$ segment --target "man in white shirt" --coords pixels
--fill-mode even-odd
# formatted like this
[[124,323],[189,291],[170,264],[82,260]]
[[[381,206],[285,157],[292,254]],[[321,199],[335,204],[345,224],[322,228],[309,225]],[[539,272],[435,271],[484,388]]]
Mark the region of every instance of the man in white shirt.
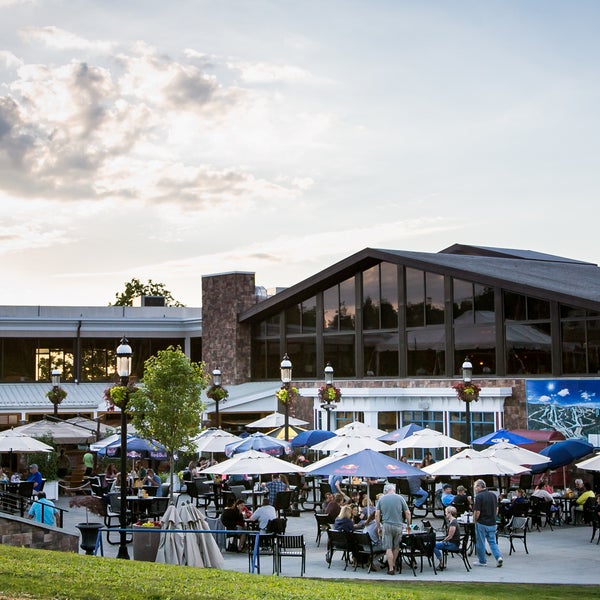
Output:
[[260,533],[265,533],[266,528],[269,521],[273,519],[277,518],[277,512],[273,505],[270,504],[268,497],[264,497],[262,506],[257,509],[252,516],[251,521],[258,521]]

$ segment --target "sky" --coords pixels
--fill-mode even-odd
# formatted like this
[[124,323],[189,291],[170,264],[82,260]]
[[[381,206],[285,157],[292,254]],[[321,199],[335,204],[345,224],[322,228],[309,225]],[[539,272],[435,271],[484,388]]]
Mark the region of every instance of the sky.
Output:
[[367,247],[435,253],[455,243],[535,250],[597,263],[600,177],[600,3],[594,1],[512,0],[497,1],[307,0],[0,0],[0,276],[3,286],[0,305],[61,305],[106,306],[132,277],[164,283],[176,299],[189,306],[201,306],[201,276],[230,271],[256,272],[256,283],[267,288],[290,286]]

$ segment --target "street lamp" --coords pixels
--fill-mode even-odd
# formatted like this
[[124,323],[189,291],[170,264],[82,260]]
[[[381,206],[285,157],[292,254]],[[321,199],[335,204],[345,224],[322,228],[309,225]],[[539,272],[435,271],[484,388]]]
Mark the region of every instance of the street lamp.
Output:
[[327,411],[327,430],[330,431],[331,429],[331,412],[335,407],[335,400],[331,398],[329,391],[333,387],[334,375],[334,370],[330,363],[328,362],[324,370],[325,387],[324,394],[324,401],[320,407]]
[[[463,384],[467,385],[472,382],[472,374],[473,368],[468,356],[467,356],[464,361],[462,365],[462,374]],[[472,438],[471,433],[471,422],[470,405],[470,401],[465,401],[466,409],[465,416],[466,420],[467,438],[467,442],[469,445]]]
[[212,371],[213,385],[216,389],[217,393],[216,393],[214,398],[215,404],[215,413],[216,427],[220,429],[220,422],[219,407],[220,395],[218,391],[221,387],[222,381],[222,374],[219,368],[217,368]]
[[290,386],[292,378],[292,364],[286,352],[280,365],[282,388],[287,391],[287,398],[285,404],[285,417],[284,421],[285,435],[285,440],[289,442],[289,416]]
[[132,354],[132,350],[126,338],[124,336],[116,350],[117,373],[120,379],[120,385],[126,388],[124,399],[120,407],[121,413],[121,485],[120,490],[121,494],[120,515],[120,543],[117,558],[129,559],[127,547],[127,537],[125,529],[127,525],[127,424],[126,409],[129,395],[128,388],[131,371]]
[[60,383],[61,373],[60,369],[55,365],[51,371],[51,378],[53,389],[53,396],[52,400],[54,408],[54,416],[58,416],[58,405],[62,398],[60,398]]

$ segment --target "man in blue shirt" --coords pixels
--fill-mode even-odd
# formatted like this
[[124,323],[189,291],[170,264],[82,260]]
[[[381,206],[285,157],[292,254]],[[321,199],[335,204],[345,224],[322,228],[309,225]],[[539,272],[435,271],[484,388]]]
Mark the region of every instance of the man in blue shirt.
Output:
[[266,487],[269,493],[269,503],[274,506],[276,495],[279,492],[288,491],[288,486],[283,482],[278,474],[274,474],[272,477],[272,481],[264,483],[263,482],[263,486]]
[[453,501],[455,496],[452,492],[452,486],[449,484],[444,484],[442,488],[441,501],[444,507],[450,506]]
[[34,501],[29,511],[28,516],[35,521],[41,523],[52,526],[54,526],[57,519],[58,511],[55,507],[54,503],[46,498],[45,492],[41,491],[38,495],[38,499]]
[[29,466],[30,473],[26,481],[34,481],[33,490],[34,494],[41,490],[43,477],[42,476],[38,469],[38,465],[34,463]]

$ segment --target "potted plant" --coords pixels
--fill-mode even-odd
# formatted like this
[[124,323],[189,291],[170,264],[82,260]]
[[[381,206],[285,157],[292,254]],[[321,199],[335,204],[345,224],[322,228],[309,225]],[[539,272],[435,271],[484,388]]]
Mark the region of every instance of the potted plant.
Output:
[[103,528],[103,523],[95,522],[89,523],[88,512],[101,516],[105,516],[105,507],[102,499],[93,495],[83,495],[81,496],[74,496],[69,503],[69,507],[84,507],[86,510],[86,522],[75,525],[79,530],[81,534],[81,542],[80,547],[85,551],[87,555],[92,555],[96,545],[99,529]]
[[133,536],[133,556],[134,560],[150,562],[155,562],[160,540],[160,534],[148,530],[161,530],[161,521],[148,520],[150,521],[139,521],[135,523],[133,527],[134,531]]

